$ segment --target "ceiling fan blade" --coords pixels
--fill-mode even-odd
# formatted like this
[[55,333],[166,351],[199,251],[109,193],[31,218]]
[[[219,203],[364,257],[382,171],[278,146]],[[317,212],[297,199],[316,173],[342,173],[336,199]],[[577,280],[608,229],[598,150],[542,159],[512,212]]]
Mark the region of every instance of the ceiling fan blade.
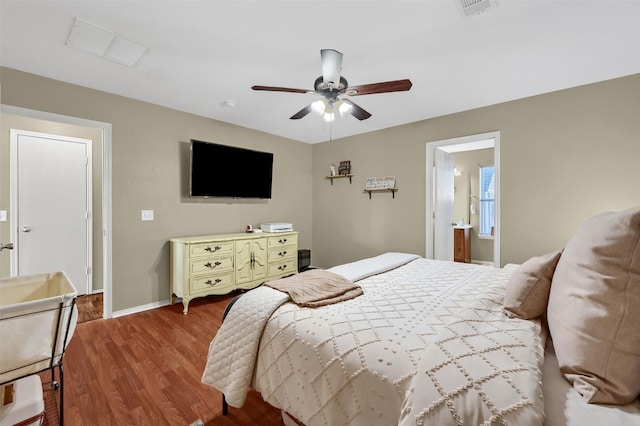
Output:
[[359,120],[363,120],[367,119],[372,116],[371,115],[371,114],[353,102],[347,99],[342,99],[343,102],[350,105],[351,106],[351,110],[349,112],[350,114]]
[[309,114],[312,110],[311,105],[307,105],[307,106],[289,118],[294,120],[296,119],[300,119],[304,117]]
[[307,92],[315,93],[312,91],[302,89],[290,88],[280,87],[266,86],[254,85],[251,89],[258,91],[273,91],[278,92],[301,93],[309,93]]
[[345,93],[352,96],[391,92],[408,91],[412,86],[410,79],[402,79],[404,80],[399,80],[354,86],[348,87]]
[[321,49],[321,57],[323,81],[327,86],[332,82],[334,87],[339,87],[342,65],[342,60],[343,54],[333,49]]

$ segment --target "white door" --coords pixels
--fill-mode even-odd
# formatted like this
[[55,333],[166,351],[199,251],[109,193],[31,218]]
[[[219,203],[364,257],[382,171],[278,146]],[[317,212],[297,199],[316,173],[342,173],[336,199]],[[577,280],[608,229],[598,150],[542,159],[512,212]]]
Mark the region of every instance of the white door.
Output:
[[434,259],[453,261],[454,249],[454,233],[453,229],[454,211],[454,160],[452,155],[439,148],[435,148],[434,153],[435,160],[434,165],[434,210],[435,214],[434,221]]
[[64,270],[80,295],[89,293],[91,288],[91,144],[90,140],[11,129],[12,166],[12,197],[14,242],[13,275],[27,275]]

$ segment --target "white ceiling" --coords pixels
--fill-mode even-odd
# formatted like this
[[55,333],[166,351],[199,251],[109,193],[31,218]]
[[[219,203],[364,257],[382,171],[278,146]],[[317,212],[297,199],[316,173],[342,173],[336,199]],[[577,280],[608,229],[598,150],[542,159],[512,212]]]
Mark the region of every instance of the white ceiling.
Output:
[[[184,0],[164,1],[66,1],[0,0],[1,30],[0,61],[4,66],[172,108],[309,143],[316,143],[516,99],[640,72],[640,1],[601,0],[587,1],[498,0],[484,13],[466,18],[458,0],[386,1],[188,1]],[[320,50],[325,47],[343,52],[343,75],[352,86],[408,78],[414,83],[411,91],[350,97],[373,116],[362,122],[350,116],[338,118],[330,127],[314,114],[297,121],[288,118],[316,99],[318,95],[251,91],[251,85],[280,86],[311,90],[315,79],[321,75]],[[136,68],[112,62],[64,45],[76,17],[147,47],[149,51]],[[227,100],[237,104],[232,108],[223,106]]]

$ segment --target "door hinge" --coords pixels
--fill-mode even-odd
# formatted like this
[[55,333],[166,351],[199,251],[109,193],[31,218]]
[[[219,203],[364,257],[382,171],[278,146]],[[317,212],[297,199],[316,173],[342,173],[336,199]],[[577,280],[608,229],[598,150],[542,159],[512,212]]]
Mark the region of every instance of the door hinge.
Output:
[[86,273],[87,275],[91,275],[91,268],[89,265],[86,269]]

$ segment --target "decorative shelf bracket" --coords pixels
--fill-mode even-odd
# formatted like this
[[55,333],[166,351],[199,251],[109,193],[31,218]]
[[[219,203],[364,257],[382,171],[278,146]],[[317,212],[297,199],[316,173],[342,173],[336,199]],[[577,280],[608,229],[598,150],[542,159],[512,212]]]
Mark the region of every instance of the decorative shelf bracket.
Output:
[[368,193],[369,195],[369,199],[371,199],[371,193],[374,192],[381,192],[390,191],[392,194],[392,198],[395,199],[395,192],[399,189],[397,188],[385,188],[383,189],[365,189],[364,191]]
[[325,177],[331,181],[331,185],[333,185],[333,180],[337,178],[349,178],[350,185],[352,182],[352,174],[346,174],[348,175],[343,175],[327,176]]

